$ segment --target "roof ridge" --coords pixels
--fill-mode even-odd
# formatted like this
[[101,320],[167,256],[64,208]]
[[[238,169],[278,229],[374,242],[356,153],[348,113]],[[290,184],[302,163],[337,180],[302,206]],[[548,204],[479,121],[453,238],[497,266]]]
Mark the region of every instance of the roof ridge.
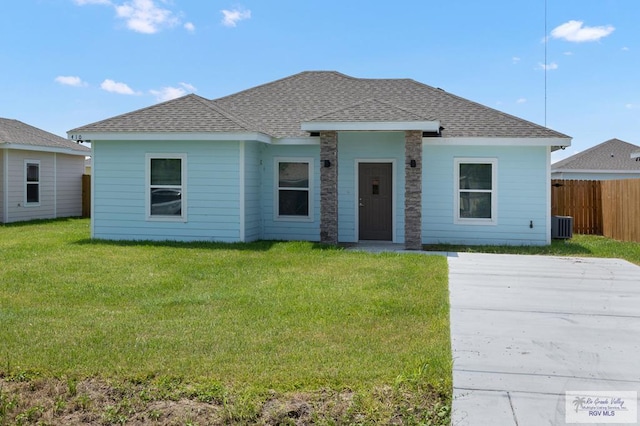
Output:
[[414,111],[401,107],[390,102],[389,102],[373,97],[358,100],[352,104],[332,110],[316,116],[308,118],[307,120],[312,121],[317,120],[323,117],[331,115],[339,112],[344,111],[357,106],[372,102],[376,102],[411,114],[417,117],[419,117],[428,121],[432,120]]
[[345,78],[360,80],[358,78],[346,75],[341,73],[337,71],[328,70],[324,71],[321,70],[317,71],[310,71],[302,71],[295,74],[280,78],[276,80],[271,81],[247,88],[238,92],[236,92],[217,98],[211,100],[214,102],[221,101],[234,96],[243,94],[244,93],[283,82],[283,81],[292,80],[306,74],[333,74]]
[[248,121],[247,120],[234,115],[225,109],[218,105],[212,100],[211,100],[198,96],[197,95],[196,100],[200,102],[207,107],[212,109],[226,118],[232,121],[236,124],[248,131],[260,131],[258,132],[269,134],[269,133],[262,131],[259,126]]

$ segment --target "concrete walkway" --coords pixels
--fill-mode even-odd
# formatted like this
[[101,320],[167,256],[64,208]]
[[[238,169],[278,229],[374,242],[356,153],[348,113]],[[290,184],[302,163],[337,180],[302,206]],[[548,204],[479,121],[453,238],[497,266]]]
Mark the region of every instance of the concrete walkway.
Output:
[[618,259],[573,258],[459,253],[449,256],[452,346],[454,361],[453,381],[454,388],[452,425],[565,425],[565,391],[640,391],[640,267]]

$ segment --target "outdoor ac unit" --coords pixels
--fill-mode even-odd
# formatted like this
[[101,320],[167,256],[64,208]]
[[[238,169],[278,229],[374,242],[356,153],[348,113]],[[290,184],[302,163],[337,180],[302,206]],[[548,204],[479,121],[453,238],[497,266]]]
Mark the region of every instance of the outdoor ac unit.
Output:
[[572,238],[573,230],[573,217],[569,216],[552,216],[551,227],[551,237],[555,239],[568,239]]

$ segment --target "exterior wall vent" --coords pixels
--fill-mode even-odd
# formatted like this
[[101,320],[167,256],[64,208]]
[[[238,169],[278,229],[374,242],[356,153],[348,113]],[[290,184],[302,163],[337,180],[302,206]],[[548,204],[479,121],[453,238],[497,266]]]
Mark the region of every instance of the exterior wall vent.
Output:
[[573,234],[573,217],[569,216],[552,216],[551,225],[551,237],[554,239],[568,239],[572,238]]

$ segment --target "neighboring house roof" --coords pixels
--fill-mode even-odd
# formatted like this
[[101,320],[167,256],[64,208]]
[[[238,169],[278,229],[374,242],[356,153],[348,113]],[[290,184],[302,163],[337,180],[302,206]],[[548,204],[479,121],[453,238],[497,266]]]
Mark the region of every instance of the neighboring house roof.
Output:
[[570,139],[566,135],[454,95],[410,79],[360,79],[332,71],[308,71],[210,101],[195,95],[191,95],[71,130],[69,133],[130,132],[190,132],[213,131],[231,132],[256,131],[277,138],[292,138],[309,136],[308,132],[301,130],[301,123],[316,121],[420,121],[438,121],[444,129],[441,136],[450,137],[557,138]]
[[617,171],[624,172],[640,172],[640,162],[636,161],[632,158],[633,153],[640,150],[639,146],[617,139],[611,139],[551,165],[551,172],[591,171],[589,172],[613,172]]
[[87,147],[71,141],[56,135],[13,119],[0,118],[0,149],[4,145],[18,149],[31,149],[45,151],[54,151],[88,155],[91,150]]

